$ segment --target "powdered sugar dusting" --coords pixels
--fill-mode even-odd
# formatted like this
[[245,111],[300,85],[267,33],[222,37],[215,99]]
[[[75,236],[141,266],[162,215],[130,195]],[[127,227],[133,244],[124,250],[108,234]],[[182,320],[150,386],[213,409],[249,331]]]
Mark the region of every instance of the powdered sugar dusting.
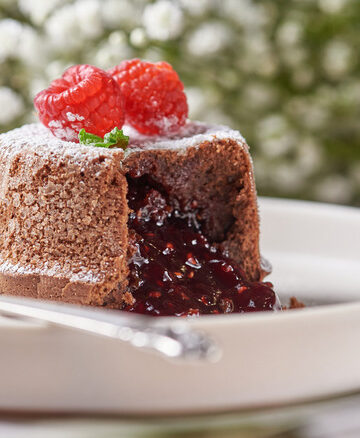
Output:
[[[124,133],[130,137],[128,152],[133,152],[146,149],[167,149],[178,150],[181,154],[189,147],[200,145],[202,143],[208,141],[227,139],[237,141],[242,147],[246,147],[246,142],[240,132],[221,125],[211,125],[196,121],[189,121],[176,133],[165,136],[148,136],[140,134],[132,127],[125,125],[123,128]],[[42,154],[67,154],[80,161],[89,156],[97,157],[106,155],[110,156],[115,153],[119,153],[119,148],[110,149],[91,147],[70,141],[64,141],[54,136],[49,129],[39,123],[25,125],[21,127],[0,135],[0,148],[8,148],[10,152],[14,153],[25,147],[30,147]],[[60,126],[54,124],[53,128],[60,129],[65,129]]]
[[158,127],[160,132],[164,133],[164,135],[169,135],[176,130],[179,124],[179,119],[176,115],[172,115],[168,117],[163,117],[159,119],[152,119],[149,121],[149,125],[153,126],[154,125]]
[[76,131],[71,127],[66,126],[65,122],[58,120],[52,120],[49,124],[49,126],[56,137],[66,139],[67,141],[71,141],[76,140],[77,136]]
[[87,159],[97,158],[103,156],[112,156],[115,152],[119,154],[119,149],[113,149],[113,150],[102,148],[91,147],[70,141],[64,141],[54,136],[49,129],[39,123],[29,124],[0,135],[0,149],[7,150],[8,155],[15,155],[25,148],[29,148],[43,156],[52,156],[56,157],[62,155],[66,155],[72,158],[74,162],[82,163]]
[[[60,274],[64,272],[60,265],[55,263],[50,267],[48,263],[44,263],[41,268],[38,263],[36,266],[28,265],[24,266],[19,263],[15,264],[12,263],[8,260],[1,262],[0,265],[0,271],[2,274],[33,275],[43,275],[60,278],[66,278]],[[87,269],[83,271],[84,272],[80,271],[76,273],[72,272],[69,272],[70,276],[66,276],[67,280],[73,282],[77,282],[96,283],[101,281],[102,279],[100,274],[92,272]]]
[[199,145],[207,141],[211,142],[217,139],[228,139],[238,141],[244,148],[246,144],[246,141],[239,131],[233,130],[226,126],[220,125],[212,125],[201,122],[188,120],[184,126],[176,133],[165,136],[148,136],[140,134],[133,128],[127,125],[123,127],[124,133],[130,137],[129,146],[129,152],[147,149],[178,149],[180,153],[187,149],[186,148]]
[[81,115],[70,113],[72,112],[67,112],[66,114],[68,121],[72,122],[75,121],[80,121],[84,120],[84,116],[79,116]]

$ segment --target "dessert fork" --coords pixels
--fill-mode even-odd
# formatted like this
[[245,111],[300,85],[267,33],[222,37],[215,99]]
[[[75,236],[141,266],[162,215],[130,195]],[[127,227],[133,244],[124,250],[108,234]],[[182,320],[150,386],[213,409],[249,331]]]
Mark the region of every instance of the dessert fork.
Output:
[[159,353],[168,358],[175,359],[194,360],[217,361],[220,356],[220,349],[213,341],[204,334],[192,328],[183,320],[174,319],[164,323],[153,317],[120,311],[50,302],[26,298],[2,296],[0,298],[0,315],[15,317],[22,319],[31,319],[107,337],[126,342],[136,347]]

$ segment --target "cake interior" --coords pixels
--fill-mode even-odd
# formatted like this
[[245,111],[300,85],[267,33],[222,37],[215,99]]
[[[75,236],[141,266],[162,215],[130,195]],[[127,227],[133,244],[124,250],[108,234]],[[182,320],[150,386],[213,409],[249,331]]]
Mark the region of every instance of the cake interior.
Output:
[[195,204],[190,211],[183,211],[177,199],[169,196],[165,188],[147,175],[136,178],[127,175],[128,187],[128,203],[130,210],[128,223],[129,229],[129,279],[128,290],[134,300],[123,308],[127,311],[160,316],[183,316],[203,314],[211,314],[276,310],[281,307],[270,283],[249,281],[238,263],[227,257],[216,242],[212,241],[204,234],[202,221]]

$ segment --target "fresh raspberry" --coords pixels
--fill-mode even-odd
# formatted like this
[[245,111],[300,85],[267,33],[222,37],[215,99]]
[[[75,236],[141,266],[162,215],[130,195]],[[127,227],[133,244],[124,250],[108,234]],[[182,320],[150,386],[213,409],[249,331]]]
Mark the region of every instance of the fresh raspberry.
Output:
[[183,85],[177,74],[168,63],[164,62],[153,63],[142,61],[138,59],[124,61],[108,71],[114,78],[120,86],[123,95],[125,99],[125,105],[126,121],[141,133],[150,135],[159,134],[166,134],[175,132],[185,123],[188,113],[188,107]]
[[102,137],[115,127],[121,128],[124,122],[124,101],[120,88],[114,79],[106,72],[94,66],[88,65],[75,65],[66,70],[61,78],[54,80],[49,87],[36,95],[34,101],[40,120],[55,136],[64,140],[78,142],[78,133],[83,128],[88,132]]

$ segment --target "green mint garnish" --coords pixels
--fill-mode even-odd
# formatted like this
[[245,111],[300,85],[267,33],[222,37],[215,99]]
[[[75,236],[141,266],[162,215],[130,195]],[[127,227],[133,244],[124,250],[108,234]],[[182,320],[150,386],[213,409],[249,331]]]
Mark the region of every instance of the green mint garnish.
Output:
[[84,128],[80,130],[78,135],[79,141],[82,144],[89,146],[107,148],[112,148],[117,147],[126,150],[130,138],[122,133],[124,132],[116,127],[111,131],[106,133],[103,139],[96,135],[86,132]]

